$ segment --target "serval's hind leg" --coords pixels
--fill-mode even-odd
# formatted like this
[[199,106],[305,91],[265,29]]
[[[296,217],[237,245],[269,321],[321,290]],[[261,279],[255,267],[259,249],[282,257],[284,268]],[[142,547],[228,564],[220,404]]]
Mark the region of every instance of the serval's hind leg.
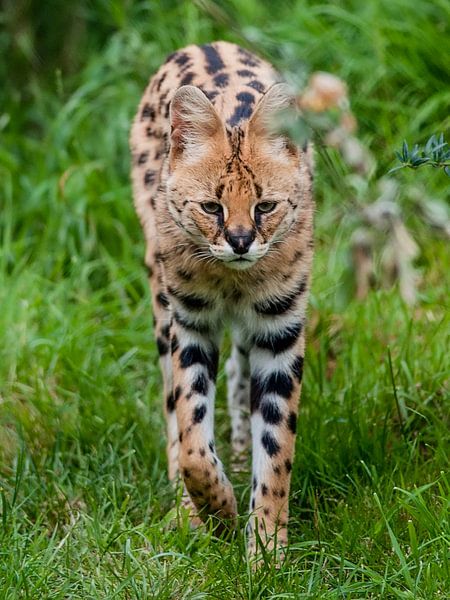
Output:
[[231,355],[226,364],[227,382],[227,395],[228,409],[231,420],[232,464],[233,471],[241,471],[246,469],[247,458],[249,454],[250,440],[250,385],[249,352],[246,344],[237,331],[233,331],[233,342]]

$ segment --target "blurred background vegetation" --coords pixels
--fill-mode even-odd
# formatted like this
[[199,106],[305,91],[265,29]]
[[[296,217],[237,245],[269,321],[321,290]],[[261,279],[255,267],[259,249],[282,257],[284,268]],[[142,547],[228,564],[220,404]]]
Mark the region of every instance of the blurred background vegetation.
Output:
[[[449,254],[447,234],[449,179],[438,169],[401,170],[391,175],[390,198],[418,248],[413,268],[418,290],[415,306],[406,306],[395,287],[373,289],[362,302],[354,299],[354,269],[349,242],[373,203],[383,198],[388,170],[398,165],[394,154],[406,139],[411,146],[443,131],[448,141],[450,94],[450,3],[446,0],[337,0],[332,2],[240,0],[209,2],[106,0],[3,0],[0,11],[0,590],[5,598],[203,598],[207,597],[428,598],[448,596],[448,341]],[[245,567],[243,536],[215,544],[208,532],[189,533],[186,524],[174,530],[169,524],[172,493],[165,477],[163,427],[157,354],[151,331],[151,311],[143,263],[143,239],[131,202],[127,138],[131,120],[147,81],[169,52],[190,43],[203,43],[223,38],[250,47],[271,60],[300,91],[313,71],[329,71],[346,82],[360,142],[372,156],[368,172],[356,173],[333,147],[318,151],[316,185],[317,207],[317,244],[297,460],[293,475],[290,561],[283,570],[253,575]],[[225,415],[224,374],[220,371],[217,418],[219,445],[226,460],[229,429]],[[242,512],[247,503],[248,481],[235,480]]]

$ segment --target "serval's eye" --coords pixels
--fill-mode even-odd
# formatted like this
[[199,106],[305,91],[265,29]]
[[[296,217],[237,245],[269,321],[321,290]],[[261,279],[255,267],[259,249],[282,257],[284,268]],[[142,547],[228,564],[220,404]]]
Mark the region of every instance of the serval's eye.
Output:
[[274,210],[276,206],[276,204],[277,203],[268,201],[260,203],[256,206],[256,210],[262,213],[268,213]]
[[201,204],[202,209],[207,213],[210,214],[218,214],[222,212],[222,207],[220,203],[214,202],[210,201],[212,202],[205,202]]

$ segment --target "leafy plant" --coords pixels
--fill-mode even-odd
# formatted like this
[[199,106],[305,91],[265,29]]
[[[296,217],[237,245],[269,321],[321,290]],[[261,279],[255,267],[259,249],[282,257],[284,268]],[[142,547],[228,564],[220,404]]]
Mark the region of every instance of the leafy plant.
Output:
[[444,134],[442,133],[438,136],[432,135],[423,147],[418,144],[416,144],[410,149],[405,139],[401,150],[395,152],[398,159],[402,164],[390,170],[389,174],[405,168],[417,169],[425,165],[437,168],[443,168],[447,176],[450,177],[450,147],[444,138]]

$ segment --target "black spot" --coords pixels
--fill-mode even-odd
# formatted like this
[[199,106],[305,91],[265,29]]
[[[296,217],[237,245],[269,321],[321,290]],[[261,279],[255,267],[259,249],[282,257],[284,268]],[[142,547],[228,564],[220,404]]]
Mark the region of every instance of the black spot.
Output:
[[247,84],[250,88],[251,87],[260,93],[264,93],[266,88],[265,87],[260,81],[256,80],[252,80]]
[[180,66],[184,66],[190,59],[189,55],[187,53],[183,52],[178,52],[174,62]]
[[198,310],[208,308],[210,307],[210,302],[207,300],[193,294],[184,294],[178,291],[173,288],[169,288],[169,292],[187,309],[190,310]]
[[214,452],[214,442],[212,441],[210,441],[208,445],[209,448],[211,452]]
[[201,404],[201,405],[196,406],[193,412],[193,423],[196,424],[201,423],[205,416],[207,411],[207,408],[205,404]]
[[156,339],[158,351],[160,356],[167,354],[169,348],[167,343],[163,338],[159,337]]
[[237,74],[242,77],[254,77],[255,75],[256,74],[252,71],[246,69],[242,69],[237,71]]
[[250,383],[250,405],[252,413],[260,408],[261,400],[265,394],[272,393],[279,395],[287,399],[289,398],[293,388],[292,380],[290,376],[280,371],[272,373],[264,379],[253,376]]
[[300,355],[295,358],[295,359],[291,367],[293,375],[296,377],[299,383],[302,381],[303,374],[303,370],[304,358]]
[[263,419],[266,423],[275,424],[273,425],[279,424],[282,418],[281,412],[278,406],[273,402],[267,400],[262,402],[260,406],[260,411]]
[[239,59],[242,64],[246,66],[255,67],[259,65],[260,61],[258,58],[247,50],[243,48],[239,47],[238,50],[238,54],[240,55],[240,59]]
[[240,92],[236,95],[236,99],[240,102],[246,104],[252,104],[256,101],[254,95],[248,92]]
[[138,165],[143,165],[147,161],[149,154],[148,152],[142,152],[138,157],[138,161],[137,159]]
[[252,489],[255,490],[257,486],[257,481],[256,477],[253,477],[252,484]]
[[156,115],[155,110],[154,108],[147,103],[146,103],[143,108],[141,114],[141,120],[148,119],[152,121],[154,121]]
[[288,459],[286,459],[285,462],[285,466],[286,470],[288,473],[291,472],[292,468],[292,464],[290,460]]
[[154,133],[152,128],[151,127],[147,127],[146,130],[146,136],[149,137],[154,137]]
[[290,412],[290,413],[287,420],[288,427],[290,431],[294,434],[296,433],[297,427],[297,416],[294,412]]
[[190,471],[188,469],[184,469],[184,476],[185,478],[189,478],[190,476]]
[[215,380],[217,374],[218,362],[218,350],[214,346],[209,353],[203,348],[195,344],[192,344],[185,347],[180,354],[180,366],[183,368],[187,368],[195,364],[200,364],[205,366],[211,379]]
[[178,350],[179,346],[179,342],[178,337],[174,334],[171,340],[171,354],[173,354]]
[[268,493],[268,489],[267,485],[263,483],[261,486],[261,492],[263,496],[266,496]]
[[258,348],[266,349],[272,351],[274,355],[285,351],[293,346],[297,340],[302,328],[302,323],[296,323],[289,326],[277,333],[271,334],[266,333],[255,336],[253,340],[255,344]]
[[166,78],[167,76],[167,72],[164,72],[161,76],[156,85],[156,88],[158,92],[160,91],[162,84]]
[[165,324],[161,329],[161,335],[165,337],[165,338],[169,338],[170,334],[170,324]]
[[292,380],[290,376],[283,372],[280,371],[271,373],[266,379],[264,383],[265,393],[275,393],[285,398],[289,398],[292,392],[293,388]]
[[254,497],[251,501],[251,509],[254,510],[255,508],[255,499]]
[[[200,456],[204,457],[206,453],[206,452],[204,448],[202,448],[199,450]],[[209,476],[209,471],[208,474]]]
[[171,393],[167,396],[166,403],[166,404],[168,412],[173,412],[175,409],[175,404],[174,395],[175,394]]
[[146,187],[150,186],[155,182],[156,176],[156,172],[152,170],[148,170],[145,172],[144,179],[144,183]]
[[190,85],[192,82],[195,76],[196,75],[192,72],[190,71],[186,73],[185,73],[183,77],[180,82],[180,84],[181,86],[186,85]]
[[255,99],[254,95],[247,92],[241,92],[236,95],[236,97],[239,102],[234,111],[233,115],[229,118],[227,122],[230,126],[234,127],[239,124],[240,121],[250,118],[253,111],[253,106]]
[[273,467],[273,469],[274,473],[278,476],[281,475],[281,468],[277,465]]
[[216,73],[225,67],[225,66],[218,52],[215,47],[210,44],[206,44],[201,46],[201,48],[205,56],[206,62],[206,69],[207,73],[211,75]]
[[208,391],[208,381],[206,377],[202,372],[201,374],[197,375],[192,385],[192,389],[193,391],[202,395],[207,395]]
[[275,438],[269,431],[265,431],[262,435],[261,442],[268,455],[271,457],[277,455],[280,450],[280,446]]
[[169,305],[169,300],[167,296],[164,292],[161,292],[157,294],[156,299],[159,305],[160,304],[162,307],[167,308]]
[[221,74],[216,75],[213,80],[215,85],[220,88],[224,88],[228,85],[229,81],[229,77],[228,74],[224,73],[219,73]]

